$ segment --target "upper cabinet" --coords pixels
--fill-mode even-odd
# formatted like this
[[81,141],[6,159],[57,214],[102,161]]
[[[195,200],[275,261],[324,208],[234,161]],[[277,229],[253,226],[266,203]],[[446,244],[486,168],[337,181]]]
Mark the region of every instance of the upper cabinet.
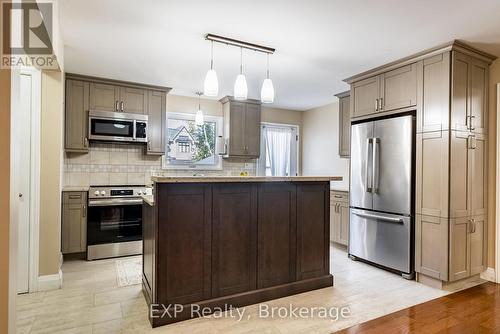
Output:
[[165,151],[166,99],[170,88],[110,80],[71,74],[66,74],[65,130],[65,151],[70,152],[88,152],[88,114],[89,110],[143,114],[148,115],[148,127],[147,131],[148,139],[146,153],[153,155],[163,155]]
[[260,154],[260,136],[261,106],[260,101],[252,100],[239,101],[229,97],[224,97],[221,101],[223,105],[224,117],[224,131],[226,151],[224,157],[254,158],[258,158]]
[[376,113],[416,106],[417,102],[417,64],[414,63],[374,76],[351,83],[351,105],[353,118],[371,115]]
[[66,80],[65,101],[65,145],[66,151],[73,152],[87,152],[89,144],[87,136],[89,101],[89,82],[69,79]]
[[345,158],[349,158],[350,154],[350,129],[351,125],[350,116],[350,90],[336,95],[339,99],[339,153],[340,157]]

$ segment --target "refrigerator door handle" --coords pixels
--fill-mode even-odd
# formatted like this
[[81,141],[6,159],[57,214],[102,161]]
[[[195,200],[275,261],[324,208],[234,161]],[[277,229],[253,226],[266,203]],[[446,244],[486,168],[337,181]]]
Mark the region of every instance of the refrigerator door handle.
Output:
[[372,192],[374,193],[378,193],[379,189],[379,154],[380,138],[372,138],[373,153],[372,156]]
[[[373,139],[371,138],[367,138],[366,141],[366,150],[365,169],[365,174],[366,192],[372,192],[373,183],[372,185],[373,179],[373,175],[372,176],[372,182],[369,182],[369,169],[370,167],[369,162],[369,158],[370,146],[372,143]],[[372,175],[373,173],[373,171],[372,170]]]
[[382,220],[394,223],[404,223],[404,220],[401,218],[397,218],[387,217],[379,215],[374,214],[362,213],[357,211],[353,211],[353,214],[363,218],[374,219]]

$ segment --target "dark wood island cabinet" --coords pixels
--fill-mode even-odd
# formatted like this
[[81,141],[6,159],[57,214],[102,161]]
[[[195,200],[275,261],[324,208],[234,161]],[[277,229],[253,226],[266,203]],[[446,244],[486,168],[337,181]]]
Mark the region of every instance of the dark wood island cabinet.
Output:
[[150,323],[155,327],[199,316],[191,310],[193,306],[214,311],[218,308],[239,307],[333,285],[333,278],[329,271],[329,228],[330,180],[339,180],[341,177],[290,177],[286,178],[246,177],[213,177],[209,178],[193,177],[155,177],[154,196],[144,198],[143,211],[143,290],[150,309]]

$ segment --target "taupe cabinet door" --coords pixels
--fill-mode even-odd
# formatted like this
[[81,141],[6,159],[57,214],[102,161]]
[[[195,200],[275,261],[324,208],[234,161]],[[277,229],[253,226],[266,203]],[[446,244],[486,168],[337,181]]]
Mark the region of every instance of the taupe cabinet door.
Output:
[[62,238],[61,243],[61,249],[63,254],[84,252],[86,251],[87,210],[87,192],[63,192],[63,206],[61,233]]
[[129,113],[142,114],[148,114],[148,91],[144,89],[133,88],[129,87],[120,87],[120,111]]
[[166,93],[158,91],[149,91],[147,112],[148,116],[148,127],[147,131],[148,137],[147,154],[154,155],[163,155],[165,152],[165,142],[166,120]]
[[65,149],[69,152],[88,152],[87,126],[87,118],[89,107],[89,83],[87,82],[75,80],[67,80],[66,84],[65,121]]
[[330,202],[330,240],[337,243],[344,245],[348,245],[349,231],[349,200],[348,193],[333,191],[331,191]]
[[346,96],[339,99],[339,153],[340,157],[345,158],[349,158],[350,154],[350,129],[351,125],[350,118],[350,96]]
[[384,73],[381,82],[380,106],[379,111],[386,111],[404,108],[417,105],[417,64],[412,64]]
[[90,110],[94,110],[115,112],[119,111],[120,105],[120,88],[114,85],[98,83],[90,83]]
[[260,155],[260,132],[261,110],[261,106],[256,104],[248,103],[247,102],[245,110],[245,155],[257,157]]
[[451,125],[453,129],[461,131],[469,131],[477,133],[486,133],[488,102],[488,65],[470,56],[457,52],[453,52],[452,59],[453,68],[452,83],[452,91],[453,95],[452,104]]
[[245,121],[246,117],[245,112],[245,104],[240,102],[231,102],[230,109],[230,134],[229,155],[240,156],[245,156]]
[[369,115],[378,112],[378,100],[380,96],[380,76],[376,76],[374,77],[365,79],[358,82],[353,83],[351,89],[351,96],[352,118],[357,117]]

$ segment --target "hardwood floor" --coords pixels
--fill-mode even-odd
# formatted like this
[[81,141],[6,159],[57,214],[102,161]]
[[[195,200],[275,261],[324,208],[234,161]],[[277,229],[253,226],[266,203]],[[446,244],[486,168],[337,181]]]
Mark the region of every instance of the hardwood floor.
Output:
[[498,333],[500,329],[500,285],[489,282],[405,309],[343,330],[337,333],[445,333]]

